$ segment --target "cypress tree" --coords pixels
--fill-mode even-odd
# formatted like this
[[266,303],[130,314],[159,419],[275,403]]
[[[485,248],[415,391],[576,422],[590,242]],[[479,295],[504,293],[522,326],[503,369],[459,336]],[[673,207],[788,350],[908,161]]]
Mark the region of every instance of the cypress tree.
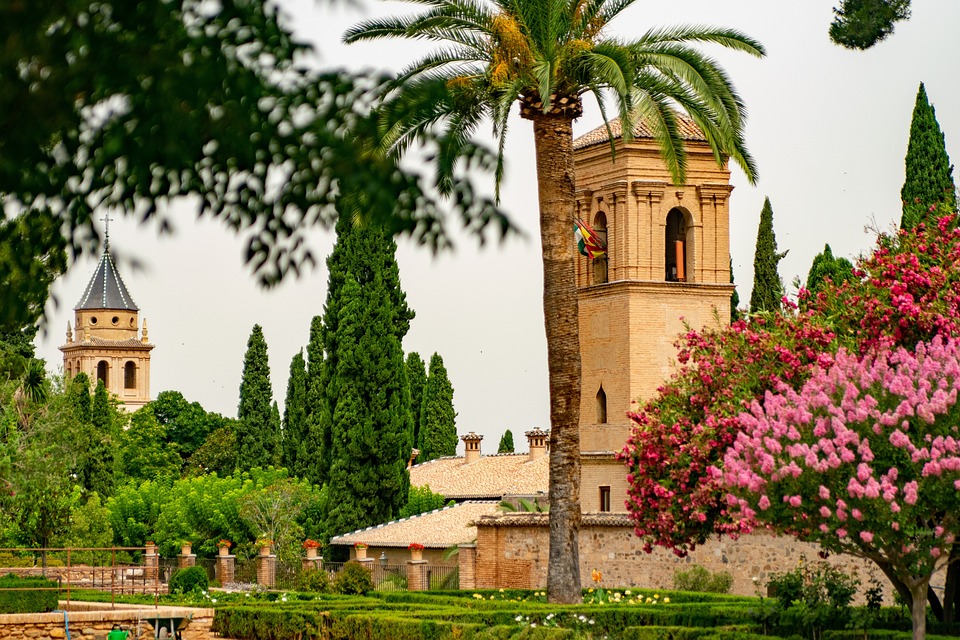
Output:
[[[921,222],[936,223],[936,218],[956,210],[956,195],[951,166],[945,145],[945,139],[935,115],[935,110],[928,100],[924,86],[921,82],[917,95],[911,123],[909,143],[905,163],[905,182],[901,191],[903,206],[901,228],[908,229]],[[933,213],[931,207],[937,207]]]
[[396,244],[380,229],[342,217],[337,224],[338,240],[328,261],[329,283],[323,323],[324,362],[322,379],[326,401],[321,423],[322,431],[329,430],[330,451],[328,483],[331,496],[337,496],[329,511],[326,530],[332,535],[383,522],[397,516],[406,502],[409,483],[406,467],[412,445],[412,422],[402,343],[413,315],[406,303],[395,258]]
[[424,393],[421,414],[422,423],[419,435],[418,447],[420,451],[419,461],[423,462],[443,456],[455,455],[457,443],[457,436],[455,420],[456,416],[453,405],[453,389],[440,355],[435,352],[431,358],[428,379]]
[[309,453],[307,447],[309,443],[307,417],[307,379],[306,362],[301,349],[291,360],[283,419],[282,440],[283,464],[295,477],[305,477]]
[[413,422],[412,443],[418,442],[419,431],[421,422],[421,414],[423,394],[427,381],[427,376],[425,363],[417,352],[412,352],[407,356],[406,363],[406,374],[410,392],[410,399],[411,413]]
[[240,398],[236,431],[238,458],[237,462],[239,470],[248,470],[254,467],[267,467],[275,462],[279,439],[279,424],[275,422],[266,343],[260,325],[255,325],[248,340],[240,389]]
[[[735,285],[731,295],[730,304],[730,321],[732,323],[739,319],[740,315],[739,305],[740,301],[738,292]],[[730,283],[734,285],[734,273],[732,263],[732,257],[729,261],[730,269]]]
[[78,422],[85,424],[89,423],[91,419],[91,403],[90,380],[86,373],[81,372],[72,378],[68,385],[68,396]]
[[307,427],[306,450],[303,468],[305,473],[304,477],[314,484],[323,485],[329,480],[330,442],[329,419],[326,415],[328,408],[325,389],[324,336],[323,318],[319,315],[312,318],[307,348],[306,381],[307,402],[305,419]]
[[815,257],[807,276],[805,288],[813,295],[820,291],[825,285],[827,278],[838,285],[854,278],[852,263],[844,257],[835,258],[830,247],[827,243],[824,250]]
[[498,453],[514,453],[515,449],[514,441],[512,432],[508,428],[504,433],[499,443],[498,449]]
[[91,407],[89,439],[85,448],[86,463],[77,478],[87,491],[96,493],[105,498],[113,495],[115,486],[115,471],[114,440],[112,430],[113,423],[110,409],[109,394],[102,380],[98,380]]
[[759,311],[780,311],[783,294],[783,285],[778,272],[778,263],[788,252],[778,253],[775,233],[773,227],[773,212],[768,196],[765,200],[761,214],[757,237],[754,261],[754,280],[750,303],[750,312],[755,313]]

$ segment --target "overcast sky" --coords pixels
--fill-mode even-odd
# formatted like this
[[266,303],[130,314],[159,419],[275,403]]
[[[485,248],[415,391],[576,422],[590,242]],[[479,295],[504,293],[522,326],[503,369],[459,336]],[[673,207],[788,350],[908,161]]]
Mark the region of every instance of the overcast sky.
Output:
[[[724,64],[749,108],[747,141],[759,168],[759,184],[751,187],[735,168],[731,212],[731,249],[740,300],[749,301],[756,230],[764,196],[770,196],[779,248],[790,252],[779,268],[785,284],[806,273],[814,256],[829,242],[835,254],[854,258],[874,245],[875,228],[888,229],[899,220],[903,165],[912,110],[919,82],[924,82],[955,162],[960,156],[960,87],[958,80],[960,3],[953,0],[913,0],[913,19],[897,26],[893,37],[864,53],[832,46],[826,34],[835,0],[639,0],[613,24],[615,33],[629,38],[657,26],[689,24],[735,27],[761,41],[769,54],[763,61],[714,48],[706,49]],[[404,343],[405,351],[419,351],[426,361],[434,350],[442,355],[454,387],[458,431],[485,434],[484,451],[494,450],[504,429],[512,429],[519,448],[526,448],[521,432],[549,424],[540,254],[531,125],[515,116],[506,150],[508,162],[501,203],[527,236],[480,249],[474,240],[456,232],[457,250],[435,257],[401,239],[398,255],[403,287],[416,316]],[[268,346],[275,398],[282,407],[291,357],[306,344],[311,317],[322,313],[327,277],[325,264],[270,291],[260,291],[242,262],[242,241],[216,222],[195,220],[187,207],[178,207],[174,236],[158,238],[155,229],[122,218],[111,223],[111,243],[123,278],[149,326],[152,343],[151,395],[173,388],[212,411],[235,417],[246,341],[255,322],[262,325]],[[344,29],[358,20],[407,10],[403,3],[362,1],[352,5],[304,0],[281,0],[297,36],[318,46],[318,66],[398,70],[426,48],[405,43],[387,42],[345,46],[338,42]],[[89,257],[55,285],[49,333],[38,340],[38,353],[53,370],[61,367],[65,326],[94,268],[97,257]],[[319,229],[310,233],[316,256],[327,256],[334,234]],[[601,122],[595,105],[589,102],[574,132],[583,133]],[[135,256],[144,263],[140,270],[121,258]]]

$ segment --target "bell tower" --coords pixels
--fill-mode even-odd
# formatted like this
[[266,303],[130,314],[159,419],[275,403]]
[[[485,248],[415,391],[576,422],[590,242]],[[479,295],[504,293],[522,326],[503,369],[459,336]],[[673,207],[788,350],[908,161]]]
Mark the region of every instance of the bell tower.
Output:
[[108,227],[104,250],[96,269],[75,309],[74,330],[68,321],[65,344],[59,347],[63,354],[64,373],[69,378],[83,372],[89,376],[94,386],[101,379],[110,393],[118,398],[127,412],[135,411],[150,401],[150,355],[154,345],[149,342],[146,319],[142,325],[142,334],[139,329],[139,310],[118,273],[109,249],[109,231]]
[[636,125],[631,142],[623,142],[620,119],[609,122],[616,145],[615,159],[611,159],[610,137],[604,125],[574,141],[577,185],[577,214],[607,246],[604,256],[578,257],[577,276],[582,367],[580,417],[582,468],[581,501],[585,512],[622,511],[626,493],[625,469],[613,457],[625,444],[632,424],[625,414],[638,408],[634,401],[649,399],[672,372],[676,351],[674,343],[687,324],[694,329],[725,324],[730,318],[729,217],[730,173],[726,165],[719,166],[700,129],[690,120],[680,115],[679,130],[684,141],[687,160],[686,184],[674,186],[651,130],[643,123]]

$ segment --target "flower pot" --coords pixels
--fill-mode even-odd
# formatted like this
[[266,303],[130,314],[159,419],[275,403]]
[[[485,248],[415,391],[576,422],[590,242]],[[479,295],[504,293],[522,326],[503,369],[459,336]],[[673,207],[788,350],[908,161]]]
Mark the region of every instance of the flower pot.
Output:
[[316,559],[318,556],[318,548],[314,547],[306,547],[306,557],[309,559]]
[[223,546],[219,548],[219,555],[222,556],[228,556],[230,553],[229,547]]
[[182,544],[181,549],[181,555],[182,555],[186,556],[191,555],[192,549],[192,544],[188,543],[184,544]]
[[411,549],[410,552],[411,556],[411,560],[417,562],[422,561],[423,550],[419,549]]
[[356,554],[356,560],[362,560],[367,558],[367,548],[355,548]]
[[261,556],[267,556],[271,555],[271,546],[267,545],[260,547],[260,551],[259,552]]

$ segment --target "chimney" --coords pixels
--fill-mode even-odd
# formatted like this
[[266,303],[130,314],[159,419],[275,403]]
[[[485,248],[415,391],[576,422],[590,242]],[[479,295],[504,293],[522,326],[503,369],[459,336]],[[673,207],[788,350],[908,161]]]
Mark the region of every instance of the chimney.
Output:
[[471,432],[461,437],[465,444],[465,463],[470,464],[478,460],[481,456],[480,443],[484,436],[475,433],[471,431]]
[[547,448],[547,440],[549,432],[539,428],[534,429],[525,433],[528,440],[529,448],[528,461],[533,461],[545,455]]

